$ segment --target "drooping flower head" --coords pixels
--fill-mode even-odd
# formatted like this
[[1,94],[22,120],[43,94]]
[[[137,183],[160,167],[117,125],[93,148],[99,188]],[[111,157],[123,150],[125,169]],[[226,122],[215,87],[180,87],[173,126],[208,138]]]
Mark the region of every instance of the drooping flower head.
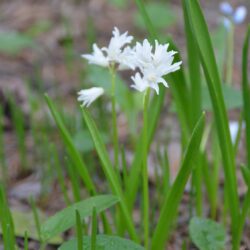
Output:
[[235,9],[232,7],[230,3],[226,2],[222,2],[220,5],[220,9],[221,13],[225,16],[223,19],[223,23],[226,29],[230,29],[232,23],[237,24],[237,25],[243,23],[247,15],[247,10],[245,6],[239,6]]
[[104,89],[99,87],[91,87],[93,88],[85,89],[84,89],[78,92],[78,96],[79,95],[77,100],[81,102],[83,106],[89,107],[91,104],[93,102],[102,95],[103,95],[104,91]]
[[125,46],[129,44],[130,44],[133,39],[133,37],[128,35],[128,31],[122,34],[121,35],[119,29],[115,27],[113,31],[113,36],[112,36],[110,41],[108,47],[104,47],[100,49],[96,44],[93,44],[93,53],[91,54],[83,54],[82,57],[88,60],[90,64],[95,64],[104,67],[108,67],[112,65],[110,64],[116,64],[119,70],[127,69],[130,68],[134,69],[133,58],[133,53],[132,49],[128,46]]
[[159,44],[157,40],[155,43],[154,50],[146,38],[141,45],[141,43],[137,43],[135,47],[135,58],[136,66],[140,69],[141,74],[137,73],[132,79],[134,83],[132,87],[142,92],[148,87],[153,88],[159,95],[159,83],[163,83],[164,87],[168,87],[167,83],[163,77],[166,75],[179,69],[182,62],[173,63],[174,57],[176,53],[175,51],[168,51],[169,44]]

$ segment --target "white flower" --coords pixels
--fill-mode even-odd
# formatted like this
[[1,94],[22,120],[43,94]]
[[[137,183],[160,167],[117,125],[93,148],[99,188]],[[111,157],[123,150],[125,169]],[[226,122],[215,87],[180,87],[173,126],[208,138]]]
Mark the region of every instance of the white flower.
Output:
[[220,5],[220,10],[227,18],[228,19],[223,19],[223,23],[226,29],[229,29],[230,27],[229,22],[236,24],[240,24],[243,23],[247,15],[247,10],[245,6],[240,6],[238,7],[234,10],[232,6],[227,2],[222,2]]
[[234,10],[233,11],[233,7],[227,2],[223,2],[221,3],[220,4],[220,11],[225,15],[232,15]]
[[99,87],[93,87],[89,89],[85,89],[78,92],[78,96],[79,95],[77,99],[78,101],[83,102],[82,105],[88,107],[89,107],[92,102],[93,102],[102,95],[103,95],[104,91],[104,89]]
[[239,24],[243,23],[247,15],[247,10],[245,6],[239,6],[235,11],[233,18],[235,24]]
[[98,48],[96,44],[93,45],[93,54],[83,54],[82,57],[88,60],[90,64],[96,64],[103,67],[109,67],[112,63],[117,64],[118,64],[118,68],[119,70],[131,68],[132,68],[133,70],[134,66],[131,59],[132,57],[132,49],[129,47],[125,47],[125,45],[130,44],[133,39],[133,37],[132,36],[128,36],[128,32],[122,33],[121,35],[119,29],[115,27],[113,31],[113,35],[109,43],[108,47],[103,47],[102,49]]
[[165,87],[169,87],[167,83],[163,77],[164,76],[179,69],[182,62],[178,62],[173,64],[174,56],[177,53],[174,51],[168,51],[169,44],[162,45],[155,41],[155,45],[154,52],[152,47],[146,38],[142,44],[137,43],[135,47],[135,55],[136,65],[141,72],[143,76],[136,74],[132,79],[135,84],[131,86],[140,91],[144,91],[148,87],[153,88],[159,95],[159,88],[158,84],[162,82]]
[[236,141],[239,130],[240,129],[243,128],[244,130],[245,126],[245,123],[242,123],[242,127],[240,128],[239,123],[238,121],[230,121],[229,123],[229,127],[230,131],[231,139],[234,145],[236,142]]

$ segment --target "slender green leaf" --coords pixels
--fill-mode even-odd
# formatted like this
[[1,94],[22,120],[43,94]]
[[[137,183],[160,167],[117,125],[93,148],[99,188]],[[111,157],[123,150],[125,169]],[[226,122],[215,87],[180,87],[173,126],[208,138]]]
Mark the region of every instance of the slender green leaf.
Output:
[[246,126],[246,141],[247,147],[246,145],[247,155],[247,168],[242,168],[243,175],[245,180],[248,187],[248,190],[245,197],[243,204],[242,212],[241,212],[239,225],[236,234],[236,243],[234,246],[234,250],[236,250],[239,248],[240,242],[242,235],[243,229],[249,209],[250,205],[250,177],[249,179],[250,173],[250,140],[250,126],[250,119],[249,115],[250,109],[250,95],[249,91],[250,91],[248,79],[248,55],[249,51],[250,33],[250,27],[249,25],[245,40],[243,48],[242,63],[242,88],[243,92],[244,108],[244,115]]
[[[131,241],[116,236],[102,235],[97,235],[96,244],[96,250],[144,250],[144,248]],[[71,241],[66,242],[61,246],[60,246],[58,250],[70,250],[77,249],[77,240],[75,239],[69,240]],[[91,250],[91,237],[87,236],[83,238],[83,250]]]
[[8,205],[6,197],[4,188],[1,182],[0,183],[0,220],[2,228],[3,237],[4,249],[8,250],[12,250],[15,249],[15,243],[14,226],[12,216],[10,211]]
[[[184,72],[182,68],[181,70],[177,71],[166,77],[166,79],[169,84],[170,88],[175,100],[180,121],[181,125],[182,132],[182,141],[186,142],[188,134],[188,126],[189,112],[187,112],[188,102],[188,91],[187,87]],[[139,136],[138,142],[136,146],[135,153],[132,164],[131,169],[127,183],[128,183],[126,191],[130,210],[134,203],[138,189],[142,163],[142,152],[141,148],[142,140],[142,135]],[[148,128],[149,132],[148,139],[148,150],[149,148],[156,130],[161,110],[163,106],[165,97],[166,89],[161,86],[160,89],[160,96],[155,96],[150,105],[149,111],[150,117],[148,123]],[[151,38],[151,41],[155,40],[159,40],[157,34],[148,14],[146,10],[142,0],[136,0],[137,5],[145,23]],[[173,50],[178,51],[171,39],[168,40],[170,45],[168,50]],[[177,61],[182,61],[178,52],[175,57]]]
[[75,225],[75,211],[78,210],[81,218],[82,219],[86,217],[91,216],[93,207],[96,207],[97,213],[101,212],[117,203],[119,201],[116,196],[110,195],[99,195],[87,199],[83,201],[74,204],[64,209],[48,219],[41,227],[41,236],[44,242],[52,237],[70,228]]
[[164,249],[165,243],[169,235],[172,224],[175,218],[176,212],[186,185],[188,179],[193,169],[197,162],[197,158],[199,154],[200,143],[202,137],[205,119],[205,114],[203,113],[196,125],[194,129],[189,143],[186,151],[184,157],[180,170],[176,178],[170,191],[163,204],[155,231],[154,231],[151,249],[155,249],[159,250]]
[[250,30],[250,26],[249,26],[243,49],[242,58],[242,91],[243,99],[244,107],[243,105],[245,123],[246,123],[246,141],[247,147],[246,145],[247,155],[247,165],[250,170],[250,114],[250,90],[248,76],[248,56],[249,50]]
[[68,153],[78,172],[85,184],[89,192],[93,194],[96,194],[95,187],[91,178],[88,172],[86,165],[78,152],[75,147],[72,139],[63,122],[60,116],[51,100],[47,94],[45,94],[45,98],[48,106],[59,129],[64,143],[67,149]]
[[187,6],[188,14],[192,27],[199,49],[201,62],[202,62],[203,69],[207,82],[213,106],[213,110],[215,115],[215,121],[217,129],[222,157],[228,198],[230,196],[231,205],[229,206],[232,223],[231,222],[232,229],[232,236],[237,228],[238,221],[239,209],[239,204],[237,191],[236,178],[236,169],[233,148],[229,130],[229,124],[222,92],[220,75],[219,76],[215,58],[209,33],[207,25],[205,20],[200,6],[198,0],[193,0],[191,1],[185,0],[185,5]]
[[107,151],[96,126],[93,120],[86,109],[82,109],[84,118],[88,128],[92,136],[97,152],[102,164],[102,167],[110,186],[113,192],[118,196],[120,200],[121,208],[124,218],[125,222],[126,222],[128,231],[133,240],[139,241],[138,240],[138,236],[136,233],[135,228],[133,224],[132,218],[129,212],[128,206],[127,206],[125,197],[122,190],[120,183],[115,171],[112,167],[112,164]]

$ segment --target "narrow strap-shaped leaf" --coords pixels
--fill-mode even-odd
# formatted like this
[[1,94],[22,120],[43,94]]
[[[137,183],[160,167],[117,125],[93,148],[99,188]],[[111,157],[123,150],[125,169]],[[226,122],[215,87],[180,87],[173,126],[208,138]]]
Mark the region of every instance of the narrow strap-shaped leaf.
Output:
[[244,107],[243,105],[244,114],[244,118],[246,126],[246,141],[247,147],[246,145],[247,155],[247,165],[250,170],[250,90],[248,78],[248,52],[249,48],[250,30],[250,26],[249,26],[243,49],[242,58],[242,87],[243,101]]
[[250,205],[250,184],[249,180],[250,160],[250,98],[248,76],[248,55],[249,51],[250,33],[250,27],[249,25],[248,29],[243,48],[242,63],[242,88],[243,94],[244,108],[243,106],[244,112],[244,117],[246,125],[246,141],[247,147],[246,145],[247,155],[247,164],[248,168],[246,168],[242,167],[242,171],[245,176],[245,180],[248,187],[248,190],[245,196],[245,197],[240,218],[239,227],[237,231],[236,242],[234,246],[234,250],[240,249],[239,248],[240,242],[242,235],[243,229],[249,209]]
[[93,120],[86,109],[82,109],[83,113],[83,116],[89,130],[93,139],[93,141],[99,157],[101,161],[103,170],[106,177],[113,192],[118,196],[120,200],[121,208],[124,218],[125,221],[127,225],[127,229],[130,235],[133,240],[138,241],[138,237],[136,233],[135,228],[133,224],[132,218],[129,212],[128,206],[127,206],[125,197],[124,195],[117,176],[114,170],[105,146],[103,142],[96,126]]
[[205,114],[203,113],[196,125],[193,132],[189,143],[179,172],[168,195],[165,200],[161,210],[157,225],[153,235],[153,237],[151,249],[156,249],[158,250],[165,249],[164,247],[167,239],[169,236],[170,230],[176,214],[178,206],[181,200],[181,198],[185,188],[185,186],[195,164],[199,153],[200,144],[202,137],[204,127],[205,119]]
[[219,139],[220,147],[222,154],[223,164],[227,189],[227,194],[230,198],[231,205],[230,206],[231,223],[233,234],[237,227],[239,211],[239,204],[237,192],[236,177],[235,169],[236,170],[234,155],[232,143],[229,130],[229,123],[226,111],[225,104],[222,92],[221,82],[217,67],[214,53],[207,25],[200,6],[198,0],[194,0],[190,1],[186,0],[185,1],[186,6],[189,13],[188,15],[199,48],[200,56],[210,95],[212,101],[213,109],[215,116],[215,121],[217,129]]
[[77,169],[78,173],[81,177],[86,186],[86,187],[91,194],[96,194],[96,192],[95,187],[91,178],[88,172],[86,165],[81,157],[79,153],[76,149],[74,145],[71,137],[63,122],[54,105],[51,100],[47,94],[45,94],[45,98],[48,106],[55,121],[59,129],[64,143],[67,149],[69,155],[74,165]]

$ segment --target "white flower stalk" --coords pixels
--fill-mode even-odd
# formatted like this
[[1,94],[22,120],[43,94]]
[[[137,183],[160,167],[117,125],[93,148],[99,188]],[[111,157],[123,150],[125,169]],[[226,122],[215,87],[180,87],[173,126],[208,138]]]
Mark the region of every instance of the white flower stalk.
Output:
[[142,73],[142,77],[138,72],[132,79],[134,83],[132,87],[142,92],[149,87],[155,90],[158,95],[159,93],[159,83],[162,83],[165,87],[169,87],[163,76],[180,69],[181,62],[173,63],[174,57],[176,53],[175,51],[168,51],[169,44],[162,45],[155,41],[155,45],[154,52],[152,47],[146,38],[142,44],[137,43],[135,47],[135,57],[136,65]]
[[128,47],[124,47],[129,44],[130,44],[133,39],[133,37],[128,35],[128,31],[122,34],[121,35],[119,29],[115,27],[113,31],[113,35],[109,43],[108,47],[103,47],[101,50],[95,43],[93,46],[93,53],[91,54],[83,54],[82,57],[88,60],[90,64],[95,64],[104,67],[108,67],[112,65],[113,64],[117,64],[118,68],[118,70],[122,70],[131,68],[134,69],[133,58],[133,53],[131,48],[127,46]]
[[229,25],[229,22],[233,23],[237,25],[243,23],[247,15],[247,10],[245,6],[240,6],[235,9],[227,2],[222,2],[220,5],[220,10],[222,13],[222,14],[226,16],[226,19],[223,19],[223,23],[226,29],[229,29],[231,25]]
[[84,89],[78,92],[78,96],[79,95],[77,99],[80,102],[82,102],[82,105],[88,107],[90,106],[92,102],[93,102],[102,95],[103,95],[104,91],[104,89],[99,87],[93,87],[89,89]]

